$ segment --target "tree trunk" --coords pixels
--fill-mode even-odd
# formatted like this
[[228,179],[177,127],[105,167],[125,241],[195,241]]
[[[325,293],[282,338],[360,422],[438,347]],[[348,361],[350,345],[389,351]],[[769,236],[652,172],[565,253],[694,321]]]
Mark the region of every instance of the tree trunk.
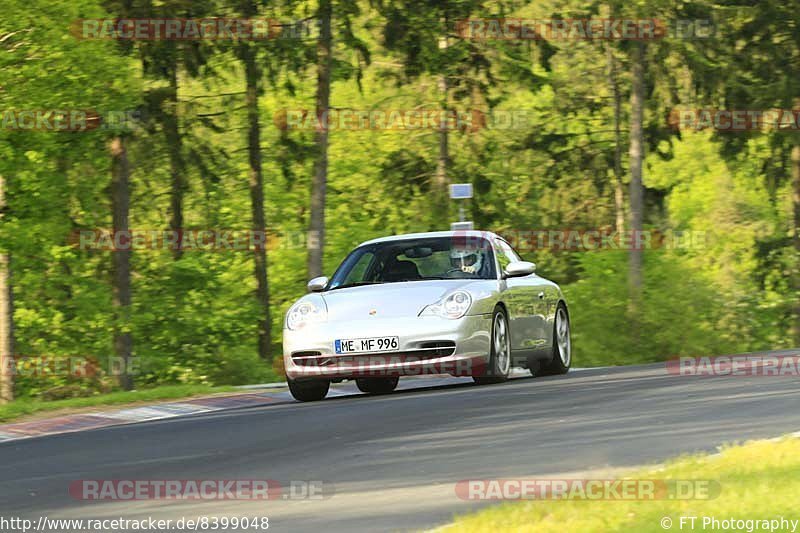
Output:
[[792,177],[793,229],[793,249],[795,256],[794,266],[792,279],[793,297],[793,317],[792,338],[794,347],[800,347],[800,139],[795,135],[794,144],[791,152],[792,168]]
[[[179,127],[177,61],[171,65],[169,93],[164,102],[164,130],[170,163],[171,188],[170,193],[171,216],[170,221],[170,230],[182,235],[184,221],[183,212],[183,199],[186,188],[185,163],[183,156],[182,140]],[[182,258],[182,237],[178,239],[176,247],[172,252],[175,260]]]
[[607,44],[606,49],[608,68],[609,83],[612,93],[614,112],[614,131],[615,137],[614,160],[614,189],[615,211],[615,227],[617,232],[621,234],[625,228],[625,218],[624,195],[622,176],[622,167],[621,120],[621,97],[618,80],[616,65],[616,60],[614,56],[612,46]]
[[[642,177],[644,153],[643,123],[644,101],[645,97],[644,78],[645,61],[644,52],[645,43],[637,42],[633,44],[631,61],[632,69],[632,89],[630,101],[631,105],[629,158],[631,178],[629,187],[630,209],[630,229],[634,235],[634,243],[643,226],[643,190]],[[636,245],[631,247],[629,258],[629,281],[632,310],[638,311],[643,277],[642,273],[643,253]]]
[[[121,363],[121,373],[119,377],[119,385],[126,390],[131,390],[133,386],[133,378],[129,371],[132,352],[132,339],[130,331],[131,297],[130,268],[130,249],[112,251],[113,263],[112,275],[113,291],[113,303],[115,318],[114,343],[115,355]],[[130,170],[124,137],[114,137],[109,144],[112,160],[112,173],[111,190],[113,229],[115,233],[129,231],[129,186]]]
[[[441,98],[442,119],[440,122],[440,128],[438,132],[438,153],[434,187],[435,202],[439,204],[439,211],[445,218],[444,223],[447,223],[449,212],[448,177],[449,157],[449,132],[447,126],[447,115],[449,112],[449,85],[447,75],[443,73],[440,77],[438,86]],[[446,36],[439,38],[439,46],[440,50],[446,50],[449,44]],[[443,27],[447,28],[447,18],[442,19]],[[446,227],[438,228],[433,229],[447,229]]]
[[[246,84],[246,101],[248,125],[249,188],[251,199],[252,230],[258,235],[264,238],[264,245],[254,250],[254,263],[257,286],[257,298],[259,306],[258,335],[258,355],[264,360],[270,360],[271,331],[266,246],[266,224],[265,220],[262,163],[260,144],[260,126],[258,104],[258,98],[260,90],[260,83],[255,50],[251,45],[245,43],[242,47],[242,58],[245,66]],[[247,15],[253,16],[254,12]],[[255,6],[251,7],[255,12]]]
[[330,95],[332,52],[332,37],[331,30],[332,8],[331,0],[320,0],[318,19],[320,23],[320,33],[317,45],[317,74],[316,111],[319,124],[315,133],[316,156],[311,190],[310,221],[307,243],[308,258],[307,263],[308,277],[313,278],[323,275],[323,255],[325,240],[325,209],[328,163],[328,131],[325,120],[330,109]]
[[[14,399],[14,338],[13,315],[13,297],[11,278],[11,257],[9,251],[0,249],[0,404],[9,402]],[[6,185],[4,176],[0,175],[0,222],[4,216],[6,207],[5,194]]]
[[[442,95],[442,106],[443,118],[438,134],[439,143],[434,192],[441,206],[441,212],[446,218],[449,213],[448,179],[447,171],[449,164],[449,134],[446,122],[447,113],[449,112],[448,101],[448,84],[446,76],[442,75],[439,81],[439,88]],[[438,229],[447,229],[445,228],[435,228]]]

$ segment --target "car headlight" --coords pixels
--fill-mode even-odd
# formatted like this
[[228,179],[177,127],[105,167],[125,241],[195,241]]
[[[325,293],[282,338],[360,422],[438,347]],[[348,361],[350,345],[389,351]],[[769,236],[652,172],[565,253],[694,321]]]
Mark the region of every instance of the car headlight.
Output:
[[444,318],[457,319],[463,317],[468,311],[472,302],[472,298],[468,292],[460,290],[449,294],[439,301],[424,308],[419,316],[439,316]]
[[286,325],[289,330],[298,330],[310,324],[324,322],[327,320],[327,311],[323,301],[315,302],[308,299],[304,299],[291,307],[287,313],[286,318]]

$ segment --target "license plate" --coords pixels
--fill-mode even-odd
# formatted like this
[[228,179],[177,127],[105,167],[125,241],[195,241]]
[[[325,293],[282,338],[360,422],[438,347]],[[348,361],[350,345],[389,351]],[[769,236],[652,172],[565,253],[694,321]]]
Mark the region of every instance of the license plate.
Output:
[[335,354],[364,353],[377,353],[399,351],[399,337],[395,336],[393,337],[382,337],[349,339],[339,339],[335,340]]

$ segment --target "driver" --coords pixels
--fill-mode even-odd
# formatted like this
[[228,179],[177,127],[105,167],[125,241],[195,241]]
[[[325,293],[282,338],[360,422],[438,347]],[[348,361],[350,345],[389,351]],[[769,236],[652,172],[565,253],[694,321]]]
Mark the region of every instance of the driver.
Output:
[[465,273],[474,274],[480,271],[483,261],[483,255],[481,251],[475,249],[459,248],[452,248],[450,252],[450,258],[451,266],[455,269],[460,270]]

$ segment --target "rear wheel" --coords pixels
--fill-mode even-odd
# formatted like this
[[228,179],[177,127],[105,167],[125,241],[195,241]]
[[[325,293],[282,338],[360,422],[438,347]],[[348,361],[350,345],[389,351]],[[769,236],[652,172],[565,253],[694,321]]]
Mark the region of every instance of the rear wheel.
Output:
[[571,364],[571,347],[570,326],[569,317],[565,305],[559,302],[555,317],[553,335],[553,352],[551,361],[546,364],[542,364],[540,371],[535,374],[540,376],[565,374],[569,371]]
[[503,309],[499,307],[494,310],[491,337],[492,338],[489,366],[485,375],[477,376],[473,376],[473,380],[480,385],[484,384],[499,383],[507,380],[510,372],[511,363],[510,336],[507,317]]
[[393,392],[397,386],[399,381],[399,377],[388,377],[386,378],[360,378],[356,379],[357,388],[362,392],[370,394],[387,394]]
[[296,381],[287,378],[287,382],[292,395],[296,400],[304,402],[323,400],[329,391],[330,382],[326,380],[302,381]]

